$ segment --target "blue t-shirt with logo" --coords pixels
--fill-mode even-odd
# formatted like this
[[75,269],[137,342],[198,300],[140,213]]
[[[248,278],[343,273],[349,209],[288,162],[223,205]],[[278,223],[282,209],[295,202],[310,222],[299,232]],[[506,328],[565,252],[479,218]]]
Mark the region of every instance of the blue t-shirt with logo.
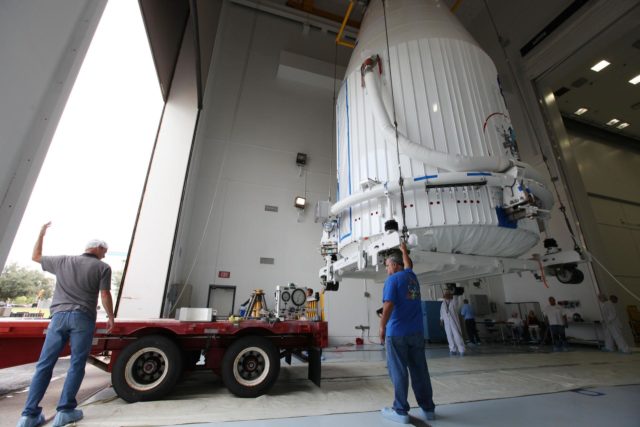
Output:
[[424,333],[422,314],[420,287],[416,276],[411,269],[406,269],[388,276],[384,283],[383,296],[383,302],[392,302],[394,307],[386,327],[386,336],[406,336]]

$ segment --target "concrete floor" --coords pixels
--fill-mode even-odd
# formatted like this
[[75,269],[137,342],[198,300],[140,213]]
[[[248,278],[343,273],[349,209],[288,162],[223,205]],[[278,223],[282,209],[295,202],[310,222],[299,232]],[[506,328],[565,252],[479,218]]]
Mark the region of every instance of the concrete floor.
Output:
[[[614,426],[640,426],[640,380],[638,384],[612,387],[600,387],[596,384],[592,387],[578,390],[512,398],[485,400],[478,396],[476,401],[439,405],[437,409],[437,420],[428,424],[421,419],[420,411],[416,409],[411,410],[411,424],[417,426],[433,425],[438,426],[577,426],[607,425]],[[313,426],[392,426],[397,424],[382,418],[378,411],[367,411],[311,416],[208,423],[183,423],[179,425],[200,426],[253,426],[283,427],[304,425]],[[14,426],[26,397],[26,390],[34,365],[26,365],[22,367],[0,370],[0,427]],[[362,361],[375,362],[384,360],[384,352],[379,344],[368,344],[358,347],[350,345],[326,349],[324,353],[327,363]],[[494,345],[471,346],[466,357],[519,353],[540,354],[541,359],[551,349],[545,346],[511,345]],[[78,401],[83,401],[100,389],[109,386],[109,375],[89,365]],[[61,359],[51,386],[42,404],[49,421],[55,414],[55,404],[63,382],[67,359]],[[426,351],[428,359],[449,358],[448,349],[445,345],[428,345]],[[575,352],[597,352],[596,348],[578,347]],[[306,403],[295,401],[296,406]],[[177,425],[156,423],[151,425]],[[128,407],[123,402],[123,411]],[[176,411],[181,410],[178,404]]]
[[[526,427],[555,426],[570,427],[601,426],[640,427],[640,384],[626,386],[585,388],[571,391],[503,399],[481,400],[471,402],[441,405],[436,408],[436,421],[426,422],[419,408],[412,408],[410,415],[410,426],[459,426]],[[400,425],[385,419],[377,412],[359,412],[317,416],[223,422],[180,424],[192,427],[288,427],[311,426],[325,427],[348,426],[386,427]],[[324,352],[329,362],[337,359],[348,361],[364,360],[369,361],[384,360],[384,353],[376,343],[357,347],[353,346],[339,347]],[[548,346],[491,344],[468,347],[468,357],[487,355],[522,353],[539,353],[542,357],[553,350]],[[450,357],[447,345],[432,344],[426,348],[427,359]],[[599,351],[594,347],[574,346],[574,351]],[[165,426],[178,427],[176,423]]]
[[[421,411],[413,408],[410,413],[410,426],[452,426],[533,427],[550,426],[575,427],[600,426],[635,427],[640,426],[640,385],[628,386],[606,387],[524,397],[442,405],[436,408],[437,419],[428,423],[422,419]],[[383,419],[378,411],[309,417],[216,423],[182,424],[192,427],[290,427],[309,426],[328,427],[347,426],[387,427],[399,424]]]
[[[35,363],[0,370],[0,427],[15,427],[26,400],[28,387],[35,368]],[[55,367],[51,383],[43,400],[40,404],[46,417],[51,421],[55,415],[57,402],[64,383],[69,363],[69,358],[61,358]],[[105,387],[109,387],[111,383],[109,374],[91,365],[87,365],[85,378],[77,397],[78,402],[83,402]]]

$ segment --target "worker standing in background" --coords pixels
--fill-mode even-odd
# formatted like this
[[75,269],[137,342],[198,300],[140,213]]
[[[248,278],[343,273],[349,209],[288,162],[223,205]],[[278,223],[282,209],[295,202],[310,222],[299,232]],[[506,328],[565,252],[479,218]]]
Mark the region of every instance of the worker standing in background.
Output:
[[531,341],[540,342],[543,335],[540,330],[541,325],[534,311],[535,310],[530,310],[525,321],[525,325],[528,331],[529,335]]
[[412,270],[413,265],[404,242],[400,245],[400,251],[391,252],[384,261],[388,277],[385,281],[383,292],[383,308],[379,333],[381,341],[385,346],[389,374],[394,387],[394,400],[392,408],[386,407],[381,410],[384,418],[403,424],[409,423],[408,382],[408,371],[417,403],[422,409],[427,420],[435,420],[435,406],[432,395],[432,387],[425,355],[424,342],[424,330],[422,316],[420,287],[416,276]]
[[56,285],[50,310],[52,315],[35,373],[31,382],[26,403],[17,427],[36,427],[44,424],[45,418],[39,405],[51,380],[53,369],[61,352],[69,341],[71,352],[70,365],[57,407],[57,413],[53,422],[53,427],[59,427],[82,419],[83,415],[82,411],[77,409],[76,396],[84,377],[86,361],[91,349],[97,313],[97,303],[99,293],[104,308],[108,316],[107,333],[114,327],[113,303],[110,292],[111,278],[111,267],[100,260],[106,255],[109,246],[102,240],[93,240],[87,243],[84,254],[77,256],[42,256],[43,240],[47,230],[51,226],[50,222],[42,226],[32,256],[33,261],[40,263],[43,270],[56,275]]
[[511,317],[507,320],[507,324],[510,326],[512,334],[514,341],[518,342],[523,339],[524,335],[524,323],[522,319],[520,319],[518,312],[513,311]]
[[615,351],[615,346],[623,353],[627,354],[631,353],[629,346],[626,342],[622,333],[622,326],[615,305],[618,299],[615,295],[611,295],[608,300],[605,294],[600,294],[598,298],[600,302],[601,310],[603,318],[603,328],[605,339],[604,351]]
[[475,312],[473,308],[469,303],[468,299],[464,299],[462,307],[460,313],[463,317],[465,322],[465,326],[467,333],[470,342],[477,345],[480,344],[480,340],[478,334],[476,326],[475,316]]
[[565,334],[565,329],[568,324],[566,315],[563,312],[562,308],[556,304],[556,299],[552,296],[548,298],[549,304],[543,311],[550,329],[553,346],[554,351],[560,351],[561,350],[568,351],[568,345]]
[[450,351],[450,355],[457,355],[464,356],[465,352],[465,347],[461,332],[461,327],[458,314],[459,312],[459,300],[460,296],[453,296],[450,290],[446,290],[444,293],[444,299],[441,305],[440,312],[440,324],[444,327],[449,345]]

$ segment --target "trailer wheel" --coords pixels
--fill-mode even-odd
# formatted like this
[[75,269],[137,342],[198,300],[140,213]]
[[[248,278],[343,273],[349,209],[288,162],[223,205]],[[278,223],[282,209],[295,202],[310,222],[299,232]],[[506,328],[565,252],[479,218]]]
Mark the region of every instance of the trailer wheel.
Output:
[[126,346],[116,360],[112,372],[112,383],[117,395],[128,402],[148,401],[160,399],[170,391],[176,384],[182,372],[182,355],[176,344],[171,340],[163,336],[151,335],[139,339]]
[[574,265],[569,265],[567,266],[561,266],[556,269],[556,277],[561,283],[566,284],[577,284],[581,283],[584,279],[584,274]]
[[258,336],[247,336],[236,341],[227,348],[222,359],[222,380],[226,387],[234,394],[239,397],[256,397],[265,394],[273,385],[277,379],[280,368],[280,359],[277,347],[266,338]]

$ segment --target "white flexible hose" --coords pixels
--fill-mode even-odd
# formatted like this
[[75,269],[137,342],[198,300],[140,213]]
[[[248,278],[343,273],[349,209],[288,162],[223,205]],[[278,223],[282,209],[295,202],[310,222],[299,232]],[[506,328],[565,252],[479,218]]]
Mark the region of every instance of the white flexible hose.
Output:
[[[481,171],[498,172],[503,171],[511,166],[513,162],[504,157],[470,156],[443,153],[413,142],[398,130],[398,141],[399,149],[402,154],[436,168],[452,171]],[[383,102],[373,71],[369,70],[363,75],[367,92],[376,122],[384,134],[386,140],[390,142],[396,142],[396,130],[390,120]]]
[[[486,185],[498,187],[510,187],[514,182],[514,178],[505,174],[477,175],[473,173],[461,172],[450,172],[439,174],[435,176],[427,178],[420,178],[406,179],[404,183],[404,190],[410,190],[421,188],[425,188],[425,185],[437,185],[441,186],[452,185],[472,185],[480,183],[486,183]],[[348,208],[362,202],[382,197],[387,193],[391,194],[395,194],[399,193],[400,189],[398,182],[385,182],[377,185],[368,190],[356,193],[338,201],[331,208],[331,214],[336,215]],[[550,191],[543,185],[530,179],[525,178],[524,182],[530,192],[536,196],[540,201],[540,207],[546,210],[550,210],[553,205],[553,197]]]

